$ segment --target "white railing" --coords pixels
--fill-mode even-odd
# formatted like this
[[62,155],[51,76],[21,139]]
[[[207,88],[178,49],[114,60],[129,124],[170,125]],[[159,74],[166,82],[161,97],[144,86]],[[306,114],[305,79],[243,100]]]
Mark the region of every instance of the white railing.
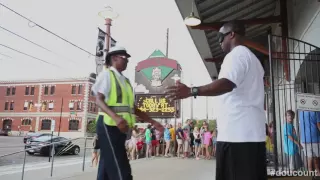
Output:
[[[85,140],[84,145],[84,151],[83,158],[82,171],[86,170],[85,169],[86,151],[88,149],[93,149],[93,147],[87,147],[87,140],[89,139],[93,139],[93,137],[82,137],[80,138],[75,138],[62,141],[57,142],[53,142],[49,144],[42,145],[41,147],[44,147],[53,146],[51,149],[51,168],[50,175],[52,178],[53,174],[53,170],[55,151],[54,145],[57,144],[66,142],[70,142],[76,140],[83,139]],[[0,156],[0,159],[4,157],[13,155],[24,152],[24,156],[23,160],[21,180],[24,180],[25,168],[27,153],[27,151],[34,150],[38,149],[40,147],[36,147],[32,148],[26,148],[23,150],[18,151],[11,153],[10,153],[3,155]],[[70,148],[69,146],[68,148]],[[49,157],[50,158],[50,154]],[[50,159],[49,160],[50,163]]]

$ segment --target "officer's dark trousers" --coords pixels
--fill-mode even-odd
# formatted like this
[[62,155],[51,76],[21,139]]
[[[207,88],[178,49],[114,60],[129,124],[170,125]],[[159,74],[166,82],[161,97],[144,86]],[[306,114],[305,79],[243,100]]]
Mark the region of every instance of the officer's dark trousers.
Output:
[[108,126],[104,124],[103,120],[103,116],[100,115],[97,122],[97,129],[98,139],[100,146],[100,159],[98,171],[97,180],[132,180],[133,178],[131,174],[131,169],[127,155],[125,147],[126,135],[119,130],[116,126]]

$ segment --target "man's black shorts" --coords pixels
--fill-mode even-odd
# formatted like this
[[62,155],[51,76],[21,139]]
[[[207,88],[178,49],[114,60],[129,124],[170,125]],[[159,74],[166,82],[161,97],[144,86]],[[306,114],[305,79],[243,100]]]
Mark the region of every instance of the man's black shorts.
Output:
[[265,142],[246,142],[242,143],[224,142],[217,142],[216,149],[216,180],[267,180],[266,157],[266,149]]

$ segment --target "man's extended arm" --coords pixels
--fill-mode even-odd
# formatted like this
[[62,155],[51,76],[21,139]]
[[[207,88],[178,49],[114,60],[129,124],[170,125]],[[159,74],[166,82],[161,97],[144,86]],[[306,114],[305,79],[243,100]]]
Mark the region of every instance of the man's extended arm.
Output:
[[199,87],[198,91],[198,95],[201,96],[216,96],[224,94],[230,92],[235,88],[241,84],[241,82],[245,79],[245,75],[248,69],[249,65],[248,57],[247,57],[246,53],[242,52],[237,52],[237,54],[234,53],[226,56],[225,58],[219,74],[219,79],[214,81],[211,83],[207,85]]
[[199,89],[198,96],[216,96],[224,94],[232,91],[236,86],[234,83],[227,79],[223,78],[221,79],[216,80],[209,84],[202,86],[198,87]]

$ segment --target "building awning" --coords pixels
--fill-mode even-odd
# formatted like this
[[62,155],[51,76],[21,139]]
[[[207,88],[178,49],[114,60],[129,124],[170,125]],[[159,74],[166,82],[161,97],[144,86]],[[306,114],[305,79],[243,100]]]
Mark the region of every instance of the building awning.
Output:
[[266,52],[262,53],[254,50],[255,49],[268,49],[268,40],[267,36],[271,29],[272,24],[281,22],[279,7],[279,1],[275,0],[175,0],[183,19],[191,13],[192,5],[192,1],[194,1],[194,13],[200,18],[202,22],[199,26],[188,28],[189,32],[202,59],[211,77],[214,78],[218,76],[223,59],[225,55],[222,51],[220,45],[217,40],[217,32],[224,22],[232,20],[241,20],[247,26],[246,35],[248,40],[257,44],[247,45],[252,47],[257,45],[261,47],[253,48],[254,51],[257,56],[265,55]]

